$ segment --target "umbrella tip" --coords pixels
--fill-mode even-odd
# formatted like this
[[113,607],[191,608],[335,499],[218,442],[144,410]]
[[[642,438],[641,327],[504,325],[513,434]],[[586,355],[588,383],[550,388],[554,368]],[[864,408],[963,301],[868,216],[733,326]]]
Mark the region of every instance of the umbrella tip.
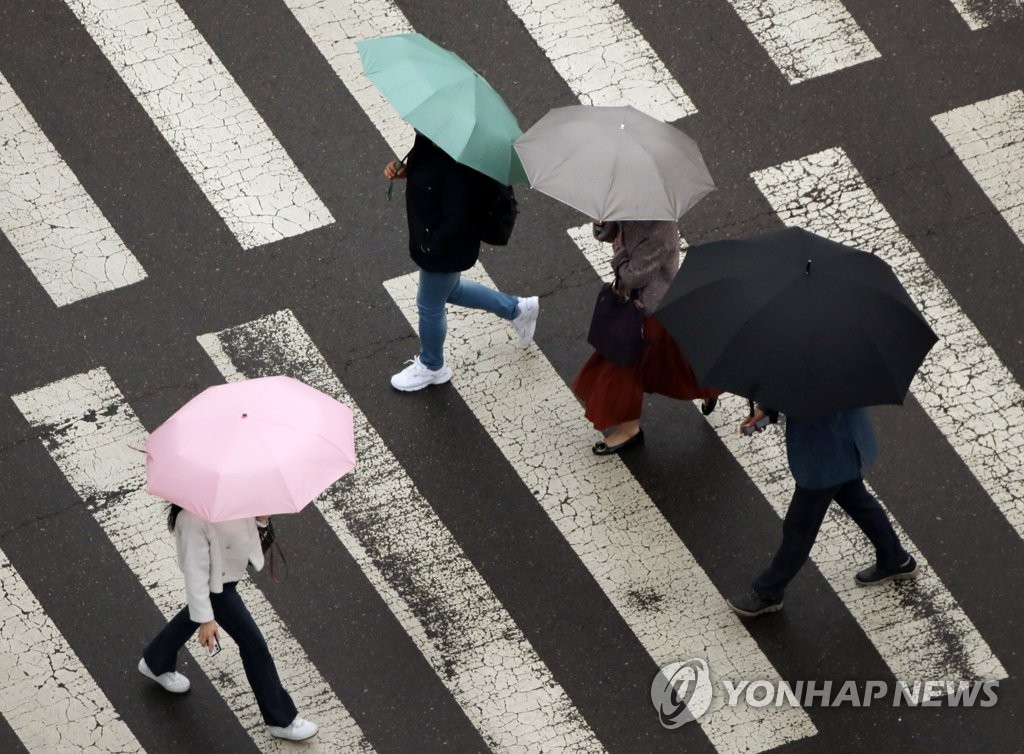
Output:
[[811,268],[812,260],[808,259],[807,262],[804,274],[809,276]]
[[246,413],[242,413],[241,416],[242,419],[247,418],[248,414]]

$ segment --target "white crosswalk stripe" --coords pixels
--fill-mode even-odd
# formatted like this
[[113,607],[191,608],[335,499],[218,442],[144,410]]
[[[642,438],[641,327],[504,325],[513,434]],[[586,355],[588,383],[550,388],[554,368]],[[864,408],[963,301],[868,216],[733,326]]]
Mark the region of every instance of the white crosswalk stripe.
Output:
[[55,304],[61,306],[146,279],[144,269],[127,248],[85,189],[34,120],[7,80],[0,73],[0,228]]
[[244,248],[251,248],[299,234],[333,223],[331,215],[194,25],[175,0],[65,0],[154,122],[205,195]]
[[1024,0],[986,0],[982,2],[975,0],[950,0],[964,19],[971,30],[979,30],[992,24],[1024,17]]
[[696,108],[661,60],[614,0],[507,0],[509,6],[522,22],[571,90],[583,104],[602,105],[630,105],[660,120],[671,122],[696,112]]
[[737,13],[791,84],[820,76],[879,57],[878,51],[839,0],[729,0]]
[[412,26],[398,7],[390,0],[366,0],[356,3],[337,2],[333,0],[283,0],[312,40],[397,156],[403,157],[412,145],[413,132],[363,73],[355,41],[414,32]]
[[0,666],[0,712],[27,750],[35,752],[70,752],[105,754],[119,752],[143,752],[142,746],[121,719],[57,627],[47,615],[5,553],[0,551]]
[[[105,369],[99,368],[14,396],[15,403],[35,429],[59,469],[96,519],[130,569],[168,620],[184,606],[184,588],[172,539],[163,526],[165,506],[145,491],[145,455],[132,448],[144,448],[147,433]],[[315,742],[326,751],[373,752],[361,731],[261,592],[248,581],[241,581],[237,589],[266,637],[283,683],[302,713],[322,726]],[[262,752],[288,751],[289,744],[269,737],[245,676],[239,654],[226,650],[211,658],[200,651],[192,655]],[[137,658],[126,658],[126,665],[133,674]]]
[[932,119],[961,160],[1019,238],[1024,242],[1024,89],[1012,92],[936,115]]
[[320,498],[319,510],[495,752],[528,752],[550,751],[601,752],[605,750],[504,608],[345,389],[291,311],[284,311],[198,339],[228,381],[285,373],[328,393],[354,409],[358,465],[356,470]]
[[[662,665],[695,657],[705,659],[721,677],[778,679],[777,672],[724,602],[712,583],[637,481],[618,458],[596,457],[590,450],[592,430],[583,418],[575,397],[535,345],[525,353],[513,344],[510,324],[486,312],[454,308],[449,312],[446,362],[454,369],[453,385],[657,664]],[[722,689],[716,687],[711,709],[698,721],[719,752],[764,751],[814,734],[816,729],[801,708],[756,709],[744,706],[727,707]],[[385,287],[411,323],[415,325],[418,276],[414,274],[386,281]],[[479,266],[465,276],[492,285]]]
[[755,173],[753,178],[782,221],[876,254],[893,267],[894,271],[939,337],[911,385],[911,391],[1018,534],[1024,538],[1024,435],[1018,429],[1024,425],[1024,391],[984,338],[872,192],[843,150],[834,148]]
[[[811,558],[870,639],[897,679],[1000,680],[1007,677],[1006,671],[954,598],[894,517],[892,522],[904,546],[914,554],[923,572],[912,584],[902,584],[897,588],[866,589],[856,585],[851,574],[869,563],[873,554],[858,530],[835,505],[823,523]],[[779,516],[784,517],[794,487],[788,471],[783,433],[770,428],[755,439],[739,437],[736,427],[748,409],[746,400],[728,394],[721,396],[718,409],[705,419]],[[609,246],[595,240],[588,225],[570,229],[569,234],[605,282],[612,281]]]
[[[197,338],[227,381],[287,372],[355,407],[359,469],[323,495],[316,508],[439,678],[474,730],[494,752],[605,751],[583,714],[597,724],[592,700],[572,699],[527,638],[533,626],[518,623],[419,490],[290,308]],[[704,657],[720,678],[778,680],[788,668],[777,670],[747,628],[735,618],[699,563],[621,460],[591,456],[593,434],[569,388],[537,346],[519,350],[509,325],[488,313],[451,308],[447,348],[457,393],[518,475],[655,664]],[[175,0],[62,0],[79,20],[243,249],[281,241],[333,223],[335,219],[185,11]],[[841,148],[774,164],[807,149],[744,166],[755,182],[781,220],[876,253],[891,264],[940,337],[913,384],[912,393],[1016,534],[1024,531],[1024,389],[903,233]],[[118,386],[103,367],[58,380],[70,371],[58,355],[52,382],[12,398],[56,465],[160,611],[168,618],[183,605],[183,588],[160,504],[144,491],[144,429]],[[35,120],[6,78],[0,73],[0,230],[58,308],[146,280],[147,274],[90,195]],[[893,525],[924,568],[918,582],[862,590],[851,577],[870,555],[855,526],[832,510],[812,554],[815,564],[862,631],[898,681],[1005,679],[1013,663],[972,605],[959,591],[968,615],[897,520]],[[55,626],[7,556],[0,550],[0,714],[29,751],[141,751],[136,720],[122,720],[72,648],[84,626]],[[552,67],[580,103],[632,105],[667,122],[695,114],[698,109],[616,0],[505,0]],[[738,16],[790,84],[801,84],[881,56],[842,0],[715,0]],[[954,98],[932,122],[1011,229],[1024,243],[1024,91],[1014,82],[1000,95],[966,105]],[[348,119],[368,118],[396,156],[405,155],[414,134],[362,73],[355,41],[415,30],[394,0],[281,0],[360,106]],[[354,719],[261,590],[246,582],[238,587],[266,636],[286,687],[304,715],[322,726],[312,751],[373,752],[375,745]],[[722,754],[763,751],[818,735],[808,709],[725,705],[720,685],[711,710],[698,721],[704,734]],[[735,436],[742,401],[726,395],[708,422],[745,474],[780,516],[792,493],[780,432],[765,433],[752,442]],[[266,735],[237,654],[228,646],[216,659],[197,652],[194,660],[224,701],[224,716],[247,732],[260,752],[294,749]],[[1022,17],[1024,0],[949,0],[972,31]],[[410,323],[415,323],[415,274],[384,281],[385,290]],[[607,251],[584,226],[568,233],[600,276],[607,278]],[[199,332],[246,319],[210,308]],[[127,683],[147,684],[125,658]],[[491,282],[479,266],[465,277]]]

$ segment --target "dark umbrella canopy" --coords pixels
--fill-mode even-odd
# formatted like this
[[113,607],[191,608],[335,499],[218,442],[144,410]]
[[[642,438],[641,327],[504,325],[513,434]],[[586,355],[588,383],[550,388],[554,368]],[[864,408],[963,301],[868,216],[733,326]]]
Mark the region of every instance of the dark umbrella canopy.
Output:
[[860,406],[902,403],[914,375],[937,338],[890,268],[881,258],[794,227],[789,229],[744,239],[714,242],[689,249],[680,270],[655,313],[689,359],[700,384],[738,394],[802,419]]

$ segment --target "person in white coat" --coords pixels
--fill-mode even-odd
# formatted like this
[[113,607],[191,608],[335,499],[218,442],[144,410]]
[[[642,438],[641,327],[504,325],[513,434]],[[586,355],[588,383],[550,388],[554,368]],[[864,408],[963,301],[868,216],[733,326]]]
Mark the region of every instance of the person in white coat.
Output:
[[184,573],[187,604],[146,647],[138,666],[139,672],[173,693],[183,693],[190,688],[190,681],[175,670],[178,652],[198,629],[200,645],[212,654],[220,650],[219,633],[221,626],[237,643],[246,674],[269,732],[273,737],[304,741],[319,730],[315,724],[299,717],[292,699],[282,685],[265,640],[236,590],[237,582],[244,577],[249,562],[259,571],[264,562],[257,526],[257,519],[251,518],[212,524],[172,503],[167,525],[175,534],[179,567]]

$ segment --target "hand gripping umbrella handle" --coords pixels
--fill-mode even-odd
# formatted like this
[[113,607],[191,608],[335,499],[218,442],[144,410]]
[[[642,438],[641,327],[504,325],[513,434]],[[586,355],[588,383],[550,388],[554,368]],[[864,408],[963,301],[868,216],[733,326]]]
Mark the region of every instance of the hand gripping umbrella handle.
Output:
[[[398,172],[404,167],[412,150],[411,148],[405,157],[398,160],[395,167],[396,177]],[[394,184],[394,178],[390,178],[387,190],[386,195],[388,201],[392,199],[393,188]]]

